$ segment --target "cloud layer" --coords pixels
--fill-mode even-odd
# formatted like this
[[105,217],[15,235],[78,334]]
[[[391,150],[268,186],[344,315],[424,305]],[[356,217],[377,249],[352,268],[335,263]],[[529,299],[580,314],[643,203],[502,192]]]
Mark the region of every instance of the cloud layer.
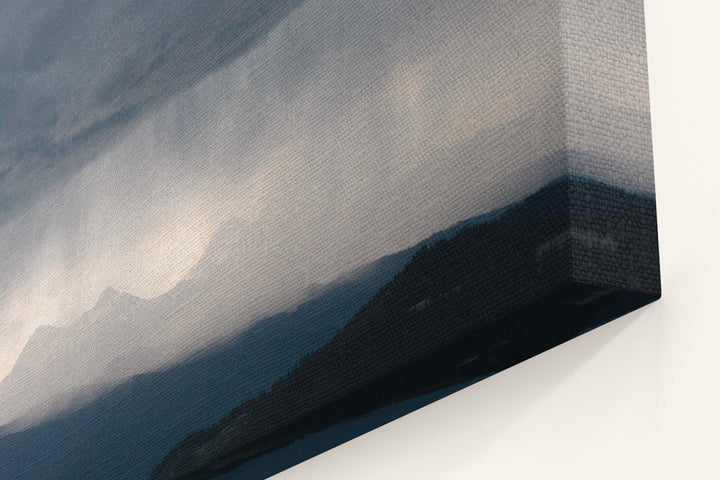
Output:
[[133,1],[9,0],[0,6],[0,132],[0,224],[39,198],[38,192],[58,184],[81,168],[137,118],[254,46],[299,4],[300,0],[278,2],[270,0],[228,1],[191,1],[143,2]]

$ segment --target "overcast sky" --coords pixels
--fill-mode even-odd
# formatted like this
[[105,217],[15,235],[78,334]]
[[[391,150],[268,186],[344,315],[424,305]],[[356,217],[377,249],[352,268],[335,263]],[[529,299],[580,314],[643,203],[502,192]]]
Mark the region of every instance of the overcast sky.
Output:
[[[24,344],[38,325],[65,325],[91,306],[108,286],[146,298],[165,292],[190,271],[220,224],[236,216],[247,231],[247,255],[259,258],[255,268],[267,269],[270,262],[281,262],[299,283],[327,282],[344,271],[406,247],[439,230],[522,197],[562,173],[560,163],[548,160],[562,145],[559,51],[553,2],[496,1],[418,2],[245,1],[247,2],[4,1],[0,10],[0,218],[0,378],[8,373]],[[608,81],[620,92],[600,105],[621,113],[628,122],[646,118],[643,82],[618,87],[612,73],[586,79],[601,88]],[[633,164],[638,173],[630,179],[603,178],[638,190],[652,190],[650,161],[643,157]],[[612,39],[620,57],[636,63],[636,34],[622,31]],[[592,142],[587,147],[609,158],[623,158],[622,141],[614,150]],[[288,245],[280,259],[273,256],[270,244]]]

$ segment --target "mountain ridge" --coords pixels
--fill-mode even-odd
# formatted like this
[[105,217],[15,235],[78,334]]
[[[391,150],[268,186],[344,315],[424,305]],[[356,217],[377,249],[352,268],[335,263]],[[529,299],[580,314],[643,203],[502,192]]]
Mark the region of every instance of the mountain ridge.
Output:
[[[463,228],[451,239],[443,239],[419,249],[404,269],[365,306],[325,346],[304,357],[294,369],[262,394],[235,407],[223,420],[208,428],[194,432],[177,445],[153,471],[152,480],[206,479],[227,472],[266,455],[271,456],[296,441],[387,405],[495,373],[660,297],[654,200],[646,195],[636,195],[593,180],[564,176],[485,222]],[[237,477],[256,480],[278,472],[272,464],[289,464],[279,453],[264,463],[268,469]],[[328,440],[325,449],[337,445]],[[294,462],[308,458],[308,452]]]
[[[429,252],[446,250],[449,240],[473,226],[493,223],[508,207],[468,219],[428,237],[410,248],[385,256],[319,288],[300,306],[257,322],[248,330],[193,354],[170,368],[130,377],[79,408],[30,428],[11,431],[0,427],[0,456],[7,460],[0,468],[0,477],[16,480],[45,479],[43,472],[53,472],[53,479],[80,480],[98,478],[126,480],[146,477],[170,450],[191,432],[209,428],[243,400],[271,387],[274,380],[294,367],[306,351],[322,347],[356,314],[366,308],[369,301],[383,291],[387,292],[389,282],[415,258],[425,258]],[[540,211],[562,217],[562,203],[542,202],[525,210],[526,215],[514,218],[522,223]],[[167,294],[171,297],[182,296],[193,289],[196,279],[185,279]],[[420,298],[407,307],[419,312],[434,308],[434,300],[427,304]],[[646,194],[639,194],[639,208],[654,208],[654,202]],[[47,452],[41,460],[24,453],[33,449]],[[550,184],[562,184],[566,179],[561,177]],[[121,458],[107,452],[124,452]],[[524,205],[525,199],[509,205]]]
[[[151,313],[161,311],[178,312],[181,308],[169,306],[176,301],[185,303],[198,296],[192,291],[207,290],[195,286],[199,277],[212,275],[207,271],[220,264],[214,256],[214,251],[221,251],[220,256],[229,258],[228,249],[235,249],[245,228],[244,222],[236,217],[231,217],[220,225],[209,243],[206,251],[188,273],[170,290],[156,297],[145,299],[117,290],[111,286],[106,288],[92,307],[67,327],[53,327],[42,325],[37,328],[42,332],[46,327],[51,329],[37,337],[34,331],[27,343],[49,342],[49,336],[55,336],[52,346],[48,345],[28,352],[23,348],[13,369],[0,383],[0,426],[29,414],[35,405],[45,405],[44,409],[48,409],[54,396],[72,396],[72,392],[92,387],[103,388],[122,378],[141,373],[143,369],[157,369],[178,358],[169,353],[165,355],[147,347],[125,348],[115,354],[107,341],[99,341],[97,337],[111,336],[118,339],[118,343],[129,344],[128,339],[135,339],[139,345],[143,345],[142,339],[150,333],[143,323],[132,322],[130,318],[144,304],[151,312],[148,316],[156,318],[158,327],[170,334],[172,330],[182,330],[177,326],[171,327],[167,322],[176,317],[171,314],[161,315]],[[72,368],[75,374],[59,373],[54,374],[55,379],[65,377],[74,379],[68,388],[41,386],[32,386],[27,394],[21,395],[23,378],[38,378],[43,377],[36,367],[32,373],[22,368],[16,370],[17,365],[32,367],[33,360],[27,358],[29,353],[41,355],[44,359],[39,361],[48,368],[57,369],[57,362],[62,363],[62,350],[81,351],[85,350],[77,343],[105,345],[111,353],[98,355],[99,361],[85,359]],[[486,221],[497,213],[490,212],[457,223],[439,232],[434,233],[408,250],[448,237],[470,223]],[[96,329],[93,339],[67,339],[74,333],[88,329]],[[115,318],[115,329],[110,321],[105,329],[97,323],[99,313]],[[203,342],[200,334],[195,352],[199,353],[221,340]],[[319,290],[307,289],[303,294],[306,301],[321,292],[326,285]],[[82,374],[87,365],[94,365],[93,377],[82,379]],[[122,364],[122,358],[132,358],[124,368],[111,368],[111,363]],[[368,265],[362,265],[338,277],[355,275]],[[66,345],[60,349],[56,342],[69,341],[75,346]],[[145,359],[150,357],[160,358],[157,363]],[[376,261],[396,255],[389,254]],[[78,391],[79,396],[83,397],[86,392]],[[97,368],[105,361],[105,368]],[[196,355],[191,351],[187,357]]]

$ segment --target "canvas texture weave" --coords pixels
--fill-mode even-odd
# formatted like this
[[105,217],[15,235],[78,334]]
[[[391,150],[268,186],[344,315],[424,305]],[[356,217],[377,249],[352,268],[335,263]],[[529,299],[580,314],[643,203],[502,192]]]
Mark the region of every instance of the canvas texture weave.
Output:
[[292,0],[130,2],[117,1],[37,3],[9,0],[0,10],[0,201],[0,477],[4,480],[263,479],[658,299],[661,294],[643,10],[642,0],[497,0],[441,2]]

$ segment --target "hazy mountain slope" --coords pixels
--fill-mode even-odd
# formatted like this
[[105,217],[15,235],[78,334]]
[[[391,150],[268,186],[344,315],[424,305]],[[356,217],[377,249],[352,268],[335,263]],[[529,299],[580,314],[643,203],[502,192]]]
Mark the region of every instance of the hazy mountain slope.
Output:
[[[142,299],[108,289],[93,308],[72,325],[64,328],[42,328],[34,333],[10,374],[0,382],[0,427],[16,421],[15,429],[82,403],[102,390],[136,374],[164,368],[212,344],[223,341],[262,318],[297,306],[313,292],[292,282],[275,285],[273,275],[260,279],[245,272],[258,271],[257,265],[249,265],[258,260],[246,250],[253,238],[240,219],[232,218],[224,223],[213,236],[200,260],[182,281],[167,293],[153,299]],[[455,229],[451,228],[437,235],[451,235]],[[266,287],[248,293],[263,281]]]
[[240,247],[246,239],[241,220],[233,218],[223,224],[213,237],[203,256],[187,277],[167,293],[153,299],[143,299],[109,289],[104,292],[94,307],[74,323],[64,328],[42,327],[33,334],[10,374],[0,382],[0,426],[27,415],[23,422],[36,420],[46,414],[54,413],[132,375],[164,368],[190,354],[246,328],[261,318],[291,308],[309,295],[301,287],[281,289],[274,295],[268,287],[259,295],[251,295],[252,303],[242,295],[254,281],[243,272],[246,260]]
[[[216,346],[166,370],[135,376],[78,410],[19,432],[3,434],[0,427],[0,479],[137,479],[150,474],[151,470],[171,448],[189,433],[217,421],[234,406],[268,388],[295,365],[301,357],[327,343],[344,324],[405,266],[414,253],[424,245],[453,236],[466,225],[485,221],[492,216],[480,216],[434,235],[412,248],[380,259],[328,285],[317,288],[311,299],[290,313],[282,313],[261,321],[226,343]],[[37,343],[47,344],[41,334]],[[39,457],[27,452],[44,452]],[[120,296],[109,291],[108,298]],[[226,232],[238,228],[235,223]]]
[[146,301],[129,295],[122,295],[110,289],[101,296],[96,305],[75,323],[67,328],[41,327],[36,330],[24,348],[11,373],[0,382],[0,425],[30,411],[39,409],[49,411],[60,406],[53,401],[55,397],[81,387],[100,383],[102,378],[112,382],[121,374],[117,368],[112,372],[108,372],[113,362],[131,354],[143,341],[148,332],[149,325],[137,324],[136,319],[150,317]]
[[[403,252],[374,263],[356,275],[325,287],[323,292],[291,313],[280,314],[259,322],[228,343],[201,354],[168,370],[136,376],[80,410],[69,415],[17,433],[0,438],[0,478],[107,479],[136,479],[149,474],[151,469],[169,449],[189,432],[218,420],[231,407],[271,386],[273,381],[286,372],[306,353],[323,345],[383,284],[387,283],[409,258],[412,252]],[[28,452],[43,452],[39,457]]]

